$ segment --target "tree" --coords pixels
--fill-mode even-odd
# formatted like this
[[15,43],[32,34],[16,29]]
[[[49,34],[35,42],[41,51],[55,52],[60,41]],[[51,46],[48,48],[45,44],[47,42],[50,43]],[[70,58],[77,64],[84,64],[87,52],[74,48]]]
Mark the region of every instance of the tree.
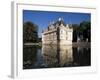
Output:
[[38,28],[39,27],[35,24],[31,22],[25,22],[23,25],[23,41],[26,42],[37,42],[38,38],[38,32],[37,34]]
[[[81,22],[78,26],[78,24],[74,24],[72,25],[73,29],[73,42],[76,42],[77,40],[77,36],[81,39],[83,39],[85,42],[88,38],[88,42],[92,41],[91,40],[91,23],[87,21],[85,21]],[[82,37],[83,37],[84,38],[82,38]]]
[[80,23],[80,29],[79,29],[81,33],[82,31],[84,41],[86,41],[87,38],[89,43],[91,40],[91,23],[86,21],[84,21]]
[[79,25],[78,24],[74,24],[72,25],[73,29],[73,42],[77,42],[77,38]]

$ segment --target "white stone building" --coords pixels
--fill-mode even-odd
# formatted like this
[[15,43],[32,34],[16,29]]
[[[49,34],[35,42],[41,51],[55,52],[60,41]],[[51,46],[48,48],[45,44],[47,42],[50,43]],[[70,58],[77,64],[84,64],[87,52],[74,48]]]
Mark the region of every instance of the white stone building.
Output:
[[73,33],[73,29],[72,29],[71,25],[65,24],[63,19],[61,18],[60,18],[55,22],[51,23],[46,30],[43,31],[42,36],[42,44],[54,44],[67,45],[72,44]]

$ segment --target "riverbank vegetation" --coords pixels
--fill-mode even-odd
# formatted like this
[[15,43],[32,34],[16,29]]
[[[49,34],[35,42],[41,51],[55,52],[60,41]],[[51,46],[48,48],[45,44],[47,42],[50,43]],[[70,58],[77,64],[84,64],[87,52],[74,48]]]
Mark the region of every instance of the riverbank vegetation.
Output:
[[[38,27],[40,27],[36,24],[32,22],[28,21],[29,22],[25,22],[23,25],[23,41],[24,43],[22,44],[27,45],[31,45],[42,46],[42,43],[41,38],[38,37]],[[79,39],[79,42],[91,42],[91,23],[88,21],[84,21],[79,24],[72,24],[73,32],[73,42],[77,42]]]

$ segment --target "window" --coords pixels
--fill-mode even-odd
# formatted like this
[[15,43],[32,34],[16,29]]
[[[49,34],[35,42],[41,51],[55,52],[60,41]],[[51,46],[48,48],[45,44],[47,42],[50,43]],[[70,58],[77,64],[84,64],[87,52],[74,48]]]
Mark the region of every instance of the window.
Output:
[[61,35],[63,33],[62,29],[61,31]]
[[63,36],[60,36],[61,39],[63,39]]

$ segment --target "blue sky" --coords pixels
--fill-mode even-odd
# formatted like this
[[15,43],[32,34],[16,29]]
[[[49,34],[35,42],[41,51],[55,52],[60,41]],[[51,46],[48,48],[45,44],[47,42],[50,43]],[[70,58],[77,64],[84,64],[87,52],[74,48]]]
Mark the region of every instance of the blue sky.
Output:
[[41,36],[41,34],[42,30],[46,29],[48,25],[50,22],[54,22],[58,20],[60,17],[63,18],[65,23],[68,24],[80,24],[80,22],[85,21],[91,21],[91,17],[90,13],[79,13],[71,12],[73,13],[69,12],[59,12],[45,11],[39,11],[27,10],[23,10],[23,21],[25,22],[29,21],[33,22],[33,23],[38,25],[38,34],[40,38]]

